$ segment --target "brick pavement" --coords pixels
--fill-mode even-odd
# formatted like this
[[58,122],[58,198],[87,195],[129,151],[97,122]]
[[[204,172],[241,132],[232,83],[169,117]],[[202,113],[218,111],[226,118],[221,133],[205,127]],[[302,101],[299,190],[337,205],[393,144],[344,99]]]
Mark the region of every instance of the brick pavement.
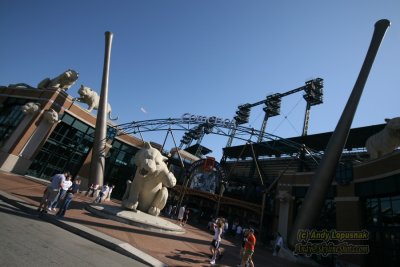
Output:
[[[210,254],[209,250],[209,246],[212,236],[204,227],[193,225],[189,223],[185,226],[186,234],[170,234],[154,232],[108,219],[99,217],[87,211],[84,207],[94,199],[86,197],[82,194],[78,194],[75,198],[65,216],[65,220],[77,223],[125,242],[169,266],[210,266],[209,261]],[[46,182],[31,178],[0,171],[0,190],[20,199],[27,204],[38,206],[44,190],[46,186]],[[302,266],[277,257],[273,257],[270,249],[259,245],[256,249],[253,259],[256,266],[283,267],[289,267]],[[224,256],[215,266],[236,266],[239,261],[239,241],[231,238],[223,239],[222,246],[225,249]],[[119,205],[118,201],[113,200],[104,203],[108,205]],[[164,218],[173,222],[176,221]]]

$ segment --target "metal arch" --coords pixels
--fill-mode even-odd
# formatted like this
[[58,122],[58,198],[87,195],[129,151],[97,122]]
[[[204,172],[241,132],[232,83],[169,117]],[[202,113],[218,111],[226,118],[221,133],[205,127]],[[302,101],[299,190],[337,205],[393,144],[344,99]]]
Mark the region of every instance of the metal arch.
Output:
[[[196,126],[204,123],[202,122],[184,122],[179,118],[170,118],[166,119],[158,119],[139,121],[135,121],[114,126],[114,128],[118,130],[117,136],[131,134],[137,134],[140,130],[140,132],[165,131],[171,130],[178,131],[186,131],[190,130]],[[256,138],[260,133],[260,131],[253,128],[248,128],[237,124],[235,138],[256,143]],[[234,128],[230,127],[226,127],[222,125],[212,124],[212,128],[210,133],[230,137],[230,131]],[[267,133],[264,133],[264,137],[268,140],[285,140],[285,139],[275,135]],[[287,141],[292,143],[294,147],[302,146],[292,141]]]
[[[258,143],[263,146],[270,147],[266,142],[259,143],[258,139],[261,134],[264,140],[271,141],[279,141],[286,146],[297,149],[306,149],[307,153],[312,156],[321,157],[321,153],[303,145],[281,137],[252,128],[241,126],[243,125],[232,125],[228,127],[223,124],[210,124],[211,128],[209,134],[213,134],[227,137],[228,138],[232,137],[232,130],[235,129],[235,134],[233,138],[247,142],[254,143]],[[204,124],[204,122],[186,122],[181,118],[168,118],[166,119],[157,119],[138,121],[134,121],[114,126],[113,126],[117,131],[117,136],[157,131],[188,131],[199,125]]]

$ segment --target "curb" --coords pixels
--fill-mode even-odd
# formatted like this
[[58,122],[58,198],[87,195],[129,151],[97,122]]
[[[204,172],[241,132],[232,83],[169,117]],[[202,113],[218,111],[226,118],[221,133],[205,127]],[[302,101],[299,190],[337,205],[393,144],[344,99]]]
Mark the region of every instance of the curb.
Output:
[[[105,247],[123,255],[129,257],[149,266],[160,267],[169,267],[165,264],[151,256],[135,248],[129,244],[118,239],[109,236],[85,226],[81,225],[77,223],[71,222],[64,218],[57,218],[56,216],[48,214],[39,214],[40,218],[59,227]],[[37,206],[31,205],[16,197],[0,190],[0,199],[9,204],[14,206],[31,215],[38,216]]]

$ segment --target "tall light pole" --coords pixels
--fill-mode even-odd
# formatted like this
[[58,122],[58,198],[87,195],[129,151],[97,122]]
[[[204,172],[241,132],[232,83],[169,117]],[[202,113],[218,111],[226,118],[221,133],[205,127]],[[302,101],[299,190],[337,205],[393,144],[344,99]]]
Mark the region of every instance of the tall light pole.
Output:
[[108,91],[109,73],[110,61],[111,47],[113,35],[112,33],[107,31],[105,34],[105,51],[103,71],[102,83],[98,109],[96,121],[95,134],[92,155],[90,173],[90,180],[99,185],[103,185],[104,179],[105,156],[106,146],[107,113],[108,113],[107,107],[108,101]]

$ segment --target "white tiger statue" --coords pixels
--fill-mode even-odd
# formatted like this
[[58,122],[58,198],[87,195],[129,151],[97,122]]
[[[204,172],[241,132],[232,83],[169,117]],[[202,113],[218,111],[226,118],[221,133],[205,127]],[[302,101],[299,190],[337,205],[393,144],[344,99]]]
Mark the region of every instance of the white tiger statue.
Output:
[[400,146],[400,117],[389,119],[385,119],[387,124],[383,130],[371,136],[367,139],[366,144],[367,151],[371,159],[375,159],[380,157],[391,152],[395,149]]
[[27,103],[21,108],[23,113],[26,114],[33,114],[40,110],[41,106],[40,103],[29,102]]
[[60,122],[58,113],[53,109],[49,109],[45,111],[43,115],[45,121],[46,121],[51,124],[57,123]]
[[79,73],[74,70],[70,69],[69,69],[64,72],[55,78],[53,79],[47,78],[43,80],[39,83],[37,87],[40,89],[48,89],[46,88],[55,89],[62,89],[66,91],[78,80],[79,74]]
[[143,148],[136,153],[134,159],[136,170],[135,176],[132,182],[127,182],[127,187],[122,200],[122,207],[131,210],[139,210],[147,213],[151,215],[158,216],[160,212],[165,206],[168,199],[168,187],[174,187],[176,184],[176,179],[173,173],[170,172],[165,162],[168,159],[162,155],[159,150],[154,148],[147,142],[145,142]]
[[[79,102],[86,103],[88,106],[87,112],[91,112],[93,109],[98,110],[99,106],[99,102],[100,98],[98,94],[90,88],[83,85],[82,84],[80,88],[77,93],[81,96],[78,98],[74,98],[73,101],[77,101]],[[119,117],[113,118],[111,118],[111,107],[109,103],[107,105],[107,112],[110,120],[117,120],[118,118]]]

